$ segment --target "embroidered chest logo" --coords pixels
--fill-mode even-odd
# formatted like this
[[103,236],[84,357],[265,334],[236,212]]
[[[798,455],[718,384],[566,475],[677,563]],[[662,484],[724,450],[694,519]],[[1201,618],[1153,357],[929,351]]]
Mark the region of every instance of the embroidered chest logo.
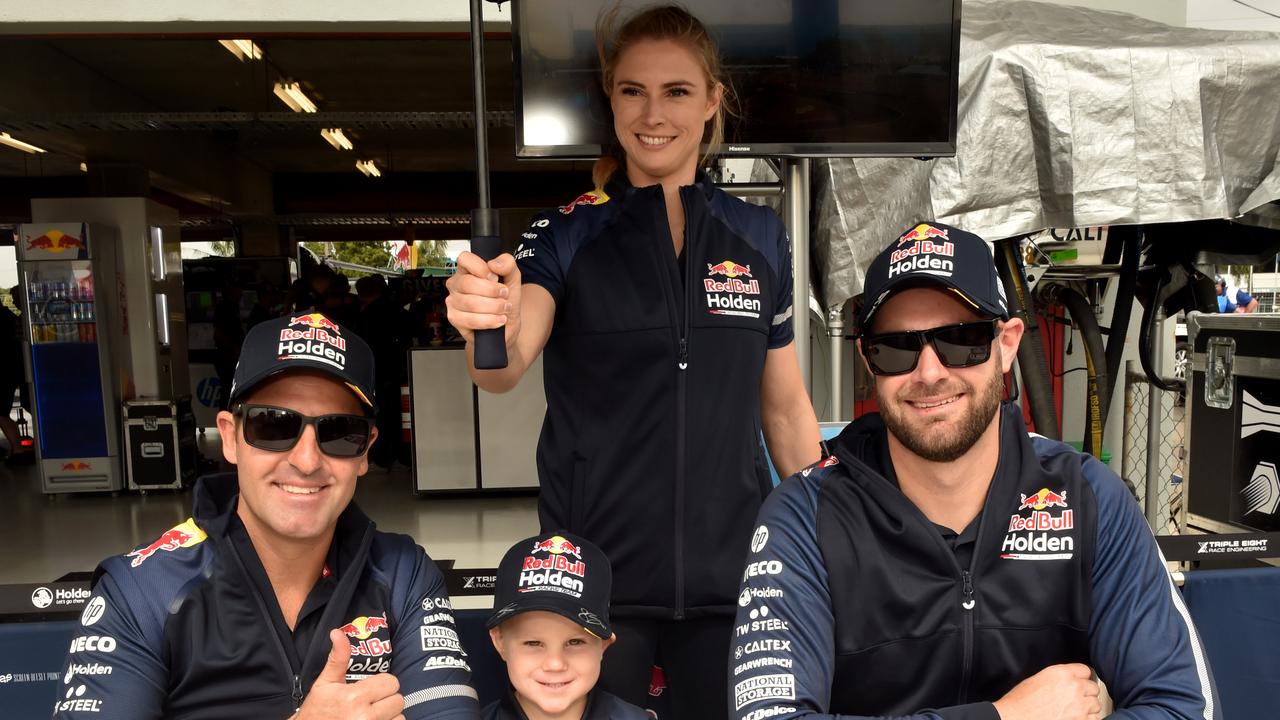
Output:
[[[1042,487],[1038,492],[1031,495],[1020,494],[1020,502],[1015,512],[1011,515],[1007,531],[1001,547],[1001,559],[1014,560],[1066,560],[1072,558],[1074,553],[1074,537],[1070,532],[1074,526],[1074,511],[1068,506],[1066,489],[1056,492]],[[1052,512],[1055,507],[1062,510],[1057,515]],[[1029,510],[1030,515],[1023,514]]]
[[378,616],[360,616],[337,628],[351,639],[351,656],[348,661],[347,680],[358,680],[368,676],[389,671],[392,649],[389,626],[385,612]]
[[760,300],[754,297],[760,294],[759,280],[754,278],[749,265],[742,265],[727,259],[715,264],[707,264],[707,276],[703,281],[707,307],[710,314],[759,318],[762,308]]

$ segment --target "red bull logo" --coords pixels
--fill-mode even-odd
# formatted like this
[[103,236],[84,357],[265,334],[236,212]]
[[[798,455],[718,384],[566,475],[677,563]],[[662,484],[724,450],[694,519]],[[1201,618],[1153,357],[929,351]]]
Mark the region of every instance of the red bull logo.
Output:
[[1068,508],[1065,490],[1060,493],[1056,493],[1046,488],[1042,488],[1036,493],[1029,496],[1020,494],[1021,501],[1018,510],[1030,509],[1041,511],[1051,507]]
[[581,561],[581,551],[578,546],[562,536],[556,535],[544,540],[536,542],[531,552],[548,552],[556,555],[565,554],[573,555]]
[[366,640],[380,629],[389,627],[385,613],[379,616],[361,616],[338,628],[342,632],[349,637],[359,640]]
[[584,193],[567,205],[558,208],[560,213],[568,215],[572,213],[577,206],[584,205],[599,205],[609,201],[609,196],[601,190],[598,189],[591,192]]
[[74,461],[72,462],[64,463],[62,466],[62,470],[68,472],[81,472],[93,469],[91,465],[82,461]]
[[171,552],[181,548],[194,546],[205,540],[208,536],[194,523],[193,519],[189,518],[187,520],[164,533],[154,541],[146,546],[130,552],[126,557],[132,558],[131,567],[137,567],[159,551]]
[[900,247],[910,242],[915,242],[923,240],[931,240],[937,238],[945,240],[948,236],[947,230],[934,227],[926,223],[923,223],[916,226],[901,236],[898,242],[898,246]]
[[[280,330],[278,355],[283,356],[290,355],[312,355],[326,358],[336,362],[341,366],[345,366],[345,356],[339,355],[347,349],[347,340],[341,336],[340,326],[319,312],[290,318],[290,325]],[[305,330],[293,329],[297,325],[305,326]],[[340,352],[334,352],[327,347],[335,349]]]
[[752,277],[751,269],[749,265],[740,265],[728,259],[716,264],[707,264],[708,270],[708,275],[722,275],[731,279],[741,277]]
[[582,578],[585,574],[585,563],[580,560],[571,560],[561,555],[542,557],[526,556],[522,564],[522,571],[549,570],[563,571]]
[[58,252],[66,250],[80,250],[85,248],[85,244],[82,239],[73,235],[69,235],[57,230],[51,230],[38,237],[27,241],[26,251],[39,250]]
[[289,328],[298,325],[304,325],[311,328],[323,329],[336,335],[340,335],[341,331],[339,326],[321,313],[310,313],[310,314],[293,317],[290,319]]

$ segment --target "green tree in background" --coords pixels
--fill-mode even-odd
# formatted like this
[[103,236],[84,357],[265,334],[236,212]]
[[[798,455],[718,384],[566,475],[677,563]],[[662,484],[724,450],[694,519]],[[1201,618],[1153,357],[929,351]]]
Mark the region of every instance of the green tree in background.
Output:
[[212,254],[219,257],[236,257],[236,252],[234,240],[223,240],[221,241],[214,241],[210,243]]
[[433,267],[437,268],[446,266],[448,259],[446,252],[446,242],[442,240],[432,240],[428,241],[417,241],[417,267]]
[[[302,244],[322,259],[332,259],[373,268],[383,269],[392,267],[392,259],[389,241],[366,241],[364,242],[338,242],[334,243],[308,242]],[[352,278],[360,277],[366,274],[358,271],[344,270],[342,272]]]

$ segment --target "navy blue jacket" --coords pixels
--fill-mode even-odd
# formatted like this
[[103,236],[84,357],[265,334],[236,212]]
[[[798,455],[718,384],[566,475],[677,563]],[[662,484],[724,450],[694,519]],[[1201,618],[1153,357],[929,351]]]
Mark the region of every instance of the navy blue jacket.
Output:
[[352,502],[340,516],[325,574],[307,598],[293,633],[288,631],[261,565],[235,512],[239,492],[234,474],[201,478],[195,489],[194,516],[136,551],[104,560],[95,573],[93,591],[73,640],[55,707],[56,720],[226,720],[230,719],[285,720],[300,706],[331,651],[330,628],[343,629],[353,646],[346,679],[353,682],[385,671],[396,675],[406,701],[405,718],[475,719],[479,710],[441,573],[424,551],[407,536],[378,532],[371,521]]
[[1221,711],[1202,645],[1137,503],[1117,476],[1098,461],[1058,442],[1027,434],[1018,408],[1007,403],[1001,411],[1000,459],[974,533],[971,558],[963,564],[938,530],[899,489],[888,453],[885,427],[877,414],[850,425],[833,444],[833,455],[783,482],[763,506],[743,579],[729,665],[731,707],[737,720],[795,717],[814,718],[894,717],[998,720],[992,704],[1018,683],[1052,664],[1076,662],[1090,665],[1107,686],[1117,708],[1113,718],[1221,718]]
[[614,572],[612,614],[666,618],[732,613],[738,571],[753,519],[771,485],[760,439],[760,388],[767,351],[792,342],[791,251],[780,220],[770,208],[747,204],[720,191],[704,176],[679,191],[687,222],[682,257],[674,252],[661,186],[635,188],[618,172],[604,190],[584,195],[572,204],[537,215],[515,254],[525,283],[543,286],[557,302],[554,325],[543,355],[547,410],[537,450],[542,528],[564,528],[591,540],[609,556]]

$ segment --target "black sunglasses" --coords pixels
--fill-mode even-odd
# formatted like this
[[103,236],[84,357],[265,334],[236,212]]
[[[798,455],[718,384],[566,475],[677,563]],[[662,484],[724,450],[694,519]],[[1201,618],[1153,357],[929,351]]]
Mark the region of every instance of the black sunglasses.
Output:
[[862,338],[862,351],[872,372],[878,375],[898,375],[911,372],[916,368],[920,354],[926,343],[931,344],[942,365],[951,368],[970,367],[984,363],[990,358],[992,342],[996,336],[998,319],[948,325],[924,330],[867,335]]
[[243,419],[243,435],[249,445],[259,449],[276,452],[284,452],[294,448],[307,425],[314,426],[317,444],[322,452],[332,457],[349,458],[360,456],[368,447],[373,423],[370,418],[358,415],[332,414],[309,416],[290,409],[272,406],[244,404],[239,407],[237,412]]

